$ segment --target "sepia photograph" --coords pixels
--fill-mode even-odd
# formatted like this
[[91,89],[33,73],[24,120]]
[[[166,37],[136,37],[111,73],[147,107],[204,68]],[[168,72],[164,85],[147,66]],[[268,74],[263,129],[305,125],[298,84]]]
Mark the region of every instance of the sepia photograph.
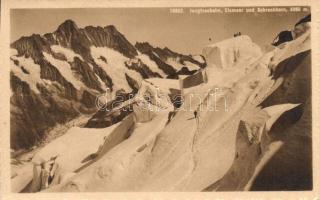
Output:
[[138,7],[11,8],[8,17],[9,42],[8,75],[9,94],[4,95],[10,103],[9,114],[8,146],[9,161],[7,161],[11,193],[42,193],[141,192],[201,192],[206,193],[252,191],[264,192],[279,191],[310,191],[314,190],[313,135],[313,113],[312,34],[312,6],[299,4],[299,6],[250,6],[234,7],[194,6]]

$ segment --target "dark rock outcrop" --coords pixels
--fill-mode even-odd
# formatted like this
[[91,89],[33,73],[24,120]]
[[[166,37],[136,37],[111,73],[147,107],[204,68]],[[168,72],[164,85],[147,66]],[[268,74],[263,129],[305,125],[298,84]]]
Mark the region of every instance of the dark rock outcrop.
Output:
[[190,70],[186,67],[182,67],[177,73],[179,75],[192,75],[198,71],[196,70]]
[[112,125],[119,122],[131,113],[133,112],[133,103],[127,105],[122,107],[120,107],[121,104],[126,101],[133,98],[134,97],[136,93],[134,92],[130,93],[126,93],[120,90],[116,92],[116,98],[113,100],[107,103],[104,107],[100,109],[90,118],[85,126],[85,127],[90,128],[104,128]]
[[48,92],[44,87],[38,85],[38,89],[41,91],[41,95],[35,94],[25,82],[21,81],[18,77],[11,73],[11,87],[13,94],[10,100],[11,104],[11,113],[10,117],[11,125],[11,148],[16,149],[27,148],[31,147],[35,144],[39,143],[44,136],[45,132],[49,127],[53,127],[57,123],[63,123],[72,118],[73,118],[79,114],[72,106],[71,101],[60,99],[52,94],[52,91]]
[[306,23],[311,21],[311,14],[308,14],[308,15],[298,21],[295,25],[295,27],[301,24]]
[[164,62],[161,58],[154,54],[153,50],[155,49],[148,43],[136,43],[135,46],[140,52],[149,56],[151,60],[152,60],[157,64],[160,69],[164,71],[167,75],[172,75],[176,74],[176,70],[170,65],[166,63],[165,64],[165,59]]
[[272,45],[277,46],[278,46],[283,43],[286,42],[293,40],[293,36],[291,31],[286,30],[281,32],[280,32],[274,40],[272,44]]
[[311,52],[310,50],[298,54],[294,56],[284,60],[280,62],[273,73],[274,78],[277,79],[282,76],[284,79],[283,83],[263,102],[262,102],[261,106],[264,107],[270,106],[275,104],[290,103],[300,103],[304,104],[311,96]]
[[182,64],[185,64],[185,61],[188,61],[199,66],[200,67],[205,67],[205,63],[201,63],[194,59],[189,55],[185,55],[175,52],[170,49],[166,47],[165,47],[162,49],[158,47],[154,47],[150,45],[150,44],[146,42],[142,43],[137,42],[135,45],[136,48],[141,52],[149,52],[151,51],[155,53],[160,59],[165,61],[169,58],[180,58],[180,61],[178,61]]
[[91,58],[90,49],[90,45],[91,45],[89,40],[85,35],[82,30],[78,28],[76,24],[71,20],[67,20],[63,23],[62,23],[54,33],[57,43],[64,47],[72,49],[77,53],[81,55],[84,59],[89,60],[93,58]]
[[100,111],[98,112],[89,120],[85,126],[85,127],[90,128],[103,128],[108,127],[112,125],[121,121],[122,120],[131,113],[132,113],[133,109],[131,105],[127,106],[115,111],[105,112],[107,111]]
[[101,92],[105,92],[101,87],[101,85],[96,76],[95,75],[95,74],[87,63],[82,61],[77,57],[75,57],[73,62],[71,64],[71,69],[78,74],[79,77],[81,77],[82,82],[88,87],[96,90]]
[[261,104],[265,106],[284,103],[301,103],[301,105],[281,116],[273,126],[269,134],[274,140],[280,140],[284,142],[282,146],[271,159],[263,168],[257,177],[252,186],[251,190],[259,191],[270,190],[312,190],[312,135],[311,126],[312,122],[311,105],[311,51],[306,51],[282,62],[287,64],[285,70],[280,70],[280,75],[285,77],[284,81],[280,87]]
[[88,26],[83,29],[84,32],[90,40],[92,44],[93,45],[97,47],[105,47],[105,46],[113,49],[121,53],[127,57],[130,58],[134,58],[137,54],[137,52],[133,45],[112,25],[103,28],[101,27],[96,27]]
[[156,72],[154,72],[151,70],[150,70],[148,66],[143,63],[139,58],[137,63],[134,62],[129,64],[126,61],[125,66],[129,69],[131,69],[141,74],[142,78],[144,79],[151,78],[155,77],[162,78],[161,75]]
[[159,67],[161,69],[167,74],[166,78],[173,79],[177,79],[179,74],[180,75],[185,72],[185,69],[180,69],[182,70],[178,71],[172,66],[166,63],[166,62],[169,58],[173,59],[177,59],[180,64],[185,65],[186,68],[187,66],[186,61],[187,61],[196,65],[202,68],[206,67],[206,63],[201,63],[193,58],[192,56],[185,55],[177,53],[173,51],[166,47],[162,49],[158,47],[154,47],[149,44],[149,43],[145,42],[141,43],[137,42],[135,46],[140,52],[149,56],[151,60],[153,60]]
[[64,96],[69,99],[73,99],[76,100],[77,98],[77,92],[73,85],[62,76],[60,72],[56,69],[57,68],[47,61],[43,59],[39,60],[40,69],[41,69],[40,73],[40,77],[43,79],[46,79],[51,81],[55,81],[61,84]]
[[[312,157],[311,119],[311,101],[308,101],[303,107],[302,115],[298,121],[290,126],[283,128],[280,123],[276,123],[273,130],[269,133],[273,136],[280,136],[280,138],[284,143],[277,152],[276,152],[262,169],[252,184],[251,189],[253,191],[285,191],[308,190],[312,190],[313,186]],[[292,115],[288,116],[284,116],[290,120],[295,116]]]
[[111,78],[107,73],[107,72],[102,69],[102,67],[101,67],[94,62],[90,63],[92,64],[94,73],[99,76],[101,80],[105,83],[106,87],[108,87],[112,93],[113,90],[113,82]]
[[133,90],[132,92],[135,93],[137,92],[140,86],[139,85],[137,81],[136,81],[132,78],[126,73],[125,72],[125,77],[129,85]]
[[192,75],[189,76],[182,80],[183,89],[184,88],[188,88],[196,86],[201,84],[204,83],[204,79],[205,79],[203,75],[202,71],[198,71],[196,74]]
[[40,59],[44,58],[43,57],[43,51],[47,52],[51,50],[50,49],[49,42],[48,44],[44,38],[43,38],[38,34],[34,34],[28,37],[22,37],[18,40],[11,44],[11,48],[13,48],[17,50],[18,52],[18,56],[24,56],[28,58],[29,57],[33,58],[36,64]]
[[92,107],[96,106],[96,99],[97,97],[93,94],[92,94],[86,90],[84,90],[82,95],[81,102],[82,103],[88,108],[92,108]]

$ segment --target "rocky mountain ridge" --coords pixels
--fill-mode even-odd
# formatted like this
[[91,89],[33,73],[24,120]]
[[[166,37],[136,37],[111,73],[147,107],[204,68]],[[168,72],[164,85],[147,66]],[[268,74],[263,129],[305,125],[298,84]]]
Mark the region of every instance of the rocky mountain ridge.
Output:
[[73,20],[66,20],[53,32],[42,35],[36,34],[29,36],[24,36],[11,44],[12,51],[11,58],[11,86],[12,90],[11,101],[11,145],[12,149],[28,148],[40,141],[46,129],[58,123],[62,123],[82,113],[96,112],[95,102],[96,96],[107,92],[111,93],[112,99],[116,98],[116,92],[126,93],[137,92],[141,80],[154,77],[163,78],[178,78],[178,74],[189,73],[205,67],[205,61],[188,55],[183,55],[166,48],[156,48],[148,44],[146,49],[138,43],[133,45],[112,25],[101,27],[86,26],[80,29]]

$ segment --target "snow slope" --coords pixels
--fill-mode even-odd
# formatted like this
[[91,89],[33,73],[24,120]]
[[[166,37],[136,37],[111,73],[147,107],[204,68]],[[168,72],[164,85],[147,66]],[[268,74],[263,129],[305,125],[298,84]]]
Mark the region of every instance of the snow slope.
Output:
[[83,61],[84,60],[81,55],[80,55],[76,53],[72,50],[67,48],[65,48],[59,45],[54,45],[50,46],[50,47],[53,52],[63,54],[66,58],[68,62],[72,62],[74,59],[74,57],[78,57],[79,58]]
[[[32,179],[33,175],[33,165],[30,163],[28,163],[21,167],[20,166],[14,167],[11,168],[13,169],[10,169],[16,173],[16,175],[15,177],[11,179],[11,191],[14,192],[21,192]],[[20,170],[15,170],[15,168],[17,168]]]
[[166,61],[167,64],[171,66],[178,71],[179,70],[184,66],[185,65],[183,65],[179,62],[179,58],[168,58]]
[[[31,89],[32,90],[36,93],[39,94],[40,92],[37,87],[37,84],[44,84],[45,86],[46,82],[42,79],[41,80],[40,71],[41,73],[40,67],[39,65],[34,63],[34,60],[31,58],[19,57],[14,55],[12,56],[11,65],[11,69],[14,75],[18,76],[21,80],[27,82]],[[14,64],[14,61],[12,60],[16,60],[19,64],[18,65]],[[28,72],[23,72],[23,70],[24,69]]]
[[100,144],[103,142],[103,138],[108,136],[117,126],[117,124],[110,127],[99,129],[88,128],[74,127],[70,128],[64,135],[58,138],[47,145],[38,152],[35,156],[32,161],[35,162],[42,159],[47,160],[53,157],[58,155],[58,158],[56,160],[64,171],[72,172],[79,168],[85,164],[85,158],[91,154],[96,153]]
[[[173,106],[170,100],[169,95],[171,93],[170,88],[175,89],[177,88],[178,80],[173,80],[157,78],[149,78],[151,79],[147,79],[143,80],[141,86],[137,95],[136,98],[139,101],[150,101],[149,109],[153,110],[153,106],[155,110],[160,109],[169,110],[173,110]],[[147,109],[146,107],[143,109]]]
[[187,67],[190,71],[195,70],[199,70],[200,69],[198,65],[195,65],[195,64],[188,61],[186,61],[184,62]]
[[[236,158],[237,139],[240,123],[250,128],[256,125],[257,131],[251,130],[251,132],[260,134],[257,141],[251,141],[252,135],[244,131],[248,140],[244,142],[255,147],[261,151],[267,149],[260,146],[265,133],[283,113],[300,105],[290,103],[270,106],[262,109],[258,106],[283,83],[283,77],[273,78],[270,72],[275,69],[279,63],[302,52],[309,50],[309,31],[305,34],[290,42],[264,54],[257,45],[252,42],[248,36],[235,37],[206,47],[203,51],[208,64],[207,72],[208,82],[188,89],[184,91],[184,103],[179,109],[175,109],[171,106],[153,112],[151,117],[147,120],[136,123],[130,137],[111,149],[95,162],[62,184],[51,187],[46,191],[75,192],[136,191],[200,191],[221,180],[229,173],[238,175],[241,171],[231,170]],[[135,100],[139,102],[147,102],[144,97],[147,93],[151,96],[150,105],[154,101],[163,101],[171,88],[178,88],[178,80],[166,81],[159,79],[150,79],[142,82],[139,92]],[[94,59],[98,62],[100,54],[106,57],[115,52],[95,48]],[[108,58],[103,67],[109,68],[118,61]],[[120,55],[114,55],[117,60],[127,60]],[[122,76],[118,72],[112,71],[111,76]],[[279,150],[271,143],[270,151]],[[193,111],[197,109],[198,117],[196,120]],[[169,113],[175,113],[168,123]],[[125,83],[118,79],[118,83],[125,87]],[[134,115],[142,115],[145,113],[137,111]],[[267,154],[266,160],[270,159],[271,154]],[[122,74],[128,71],[120,68]],[[244,168],[241,170],[254,170]],[[248,172],[254,175],[253,171]],[[258,163],[257,158],[254,162]]]
[[[210,80],[206,86],[193,88],[201,98],[192,99],[187,97],[192,95],[191,89],[185,96],[185,102],[176,115],[167,126],[163,127],[167,120],[167,116],[159,119],[160,114],[147,123],[140,124],[140,127],[135,130],[130,138],[113,149],[100,160],[73,178],[67,183],[51,190],[72,191],[197,191],[203,189],[212,182],[216,181],[222,177],[227,171],[231,165],[235,154],[235,141],[237,129],[240,120],[241,110],[245,105],[250,95],[256,87],[250,87],[257,80],[266,80],[269,71],[263,67],[257,67],[251,70],[250,74],[246,76],[245,69],[242,67],[237,69],[243,71],[240,77],[236,70],[232,73],[226,69],[220,69],[219,75],[229,76],[225,84],[224,79],[210,79],[214,74],[208,74]],[[215,112],[210,112],[207,107],[199,113],[200,119],[200,123],[198,126],[193,116],[193,110],[188,108],[194,108],[203,103],[201,100],[207,98],[211,100],[209,92],[213,86],[218,87],[224,87],[226,96],[229,101],[227,105],[227,111],[223,109],[224,103],[224,98],[218,98],[216,103],[219,110]],[[155,121],[158,126],[157,120],[163,120],[159,129],[155,132]],[[138,135],[146,135],[152,142],[147,142]],[[145,129],[151,125],[152,131],[147,133]],[[230,89],[224,86],[234,86]],[[96,174],[103,173],[96,178]],[[140,145],[131,145],[136,142]],[[215,159],[209,159],[212,155]],[[136,152],[136,148],[141,150]]]
[[191,57],[201,63],[205,63],[205,61],[201,55],[194,55]]
[[[116,51],[106,47],[93,47],[92,45],[91,49],[91,53],[93,58],[95,62],[105,70],[110,76],[111,77],[114,84],[115,90],[116,91],[120,89],[124,89],[126,92],[130,92],[132,90],[128,84],[126,80],[125,74],[129,75],[130,77],[139,82],[143,79],[142,78],[140,74],[135,71],[129,69],[125,66],[125,62],[130,60],[126,57],[120,53]],[[106,63],[100,59],[98,59],[102,56],[107,59],[107,63]]]
[[296,107],[300,105],[301,104],[278,104],[280,105],[276,105],[264,108],[263,110],[265,111],[269,114],[270,118],[267,122],[266,125],[266,127],[268,131],[270,130],[272,126],[283,113]]
[[139,52],[138,53],[137,58],[141,59],[141,61],[149,67],[153,72],[157,72],[158,73],[163,77],[167,76],[166,75],[164,71],[160,69],[154,61],[150,59],[148,55],[142,54]]
[[[234,142],[235,134],[240,114],[233,116],[233,112],[224,112],[207,112],[211,116],[204,117],[209,122],[203,122],[201,133],[194,144],[194,135],[197,131],[195,122],[192,111],[180,111],[164,129],[158,133],[155,129],[158,117],[156,117],[149,123],[134,131],[132,137],[115,148],[99,161],[96,165],[94,163],[89,169],[73,179],[67,184],[63,186],[62,191],[128,191],[181,191],[185,190],[190,191],[196,191],[203,187],[210,182],[218,179],[225,173],[231,164],[235,152],[231,150]],[[238,91],[234,94],[230,93],[230,98],[235,98],[239,101],[228,108],[234,111],[240,109],[247,98],[247,93],[252,92],[248,90],[243,92],[242,88],[238,86]],[[133,143],[134,141],[139,143],[139,147],[145,146],[142,152],[134,156],[127,152],[133,152],[132,146],[126,143]],[[138,135],[144,135],[146,134],[155,141],[150,144],[145,142],[141,137],[134,139]],[[100,169],[105,173],[102,177],[93,179],[96,169]],[[230,124],[216,123],[217,118],[225,122],[229,118],[233,119]],[[145,126],[149,127],[153,130],[150,132],[143,130]],[[214,156],[215,159],[206,159],[209,154]],[[229,151],[225,150],[225,141],[228,145]],[[219,159],[224,162],[216,162]],[[199,102],[191,101],[195,104]],[[138,149],[135,145],[133,149]],[[207,93],[204,89],[203,94]],[[188,106],[187,103],[183,106]]]
[[[79,90],[82,88],[87,88],[80,80],[76,78],[74,73],[72,72],[71,65],[66,61],[56,59],[51,55],[47,53],[43,52],[45,59],[57,68],[64,78],[70,82],[75,88]],[[65,57],[67,57],[69,59],[67,60],[72,62],[74,57],[71,57],[70,55]],[[64,53],[63,55],[65,55]]]
[[312,30],[307,30],[306,32],[296,39],[291,42],[284,43],[280,46],[274,50],[274,56],[270,65],[271,68],[275,68],[281,62],[288,58],[296,55],[302,52],[304,52],[310,49],[311,45],[310,37],[311,31]]

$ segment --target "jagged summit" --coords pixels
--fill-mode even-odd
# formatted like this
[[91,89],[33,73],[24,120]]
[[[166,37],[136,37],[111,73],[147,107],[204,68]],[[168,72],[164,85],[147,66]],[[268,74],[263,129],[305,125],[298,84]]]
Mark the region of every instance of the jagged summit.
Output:
[[191,55],[184,55],[176,52],[172,50],[167,47],[162,48],[158,47],[153,47],[150,43],[146,42],[136,42],[135,45],[136,48],[141,52],[149,55],[150,56],[154,57],[155,60],[157,56],[159,58],[162,60],[171,61],[176,61],[179,63],[183,65],[187,62],[195,64],[203,68],[207,65],[206,64],[205,62],[200,62],[192,57]]
[[[47,46],[54,45],[60,45],[67,48],[71,49],[75,52],[79,54],[84,58],[88,60],[92,59],[90,55],[90,46],[103,47],[108,47],[120,52],[127,57],[132,58],[136,56],[137,52],[133,45],[126,39],[124,35],[120,33],[114,25],[109,25],[104,27],[98,26],[97,27],[91,26],[87,26],[83,28],[79,28],[73,20],[68,19],[58,26],[58,28],[52,33],[47,33],[42,36],[37,34],[37,40],[42,39],[42,44]],[[25,54],[25,50],[20,49],[21,45],[18,44],[23,40],[18,40],[13,43],[12,48],[17,49],[20,55]],[[21,37],[24,40],[28,40],[32,43],[34,35]],[[41,46],[38,47],[41,49]]]
[[106,29],[114,32],[118,32],[117,28],[113,25],[108,25],[104,27]]
[[70,19],[67,19],[67,20],[63,22],[63,23],[59,25],[56,31],[58,32],[59,31],[67,31],[65,30],[69,31],[78,30],[78,27],[74,21]]
[[171,50],[167,47],[161,48],[152,46],[149,42],[136,42],[135,45],[136,48],[140,50],[139,51],[143,52],[147,52],[154,51],[159,57],[167,59],[165,58],[169,56],[175,57],[179,54]]
[[[177,79],[178,75],[195,73],[204,64],[197,62],[192,57],[172,52],[166,48],[155,48],[147,43],[148,52],[131,44],[126,38],[114,25],[78,27],[74,20],[68,19],[59,25],[55,31],[43,35],[37,34],[22,37],[11,44],[12,51],[11,62],[11,84],[13,89],[12,104],[27,113],[23,116],[19,113],[11,116],[17,121],[23,118],[29,119],[24,127],[22,122],[12,129],[12,148],[17,149],[35,144],[43,136],[45,129],[52,126],[57,122],[65,122],[68,118],[72,118],[79,112],[96,111],[95,100],[97,95],[103,93],[109,89],[113,95],[122,90],[127,93],[136,92],[139,84],[142,80],[155,77]],[[29,113],[36,113],[42,111],[44,115],[41,119]],[[36,101],[40,101],[31,109],[27,106]],[[55,107],[54,111],[48,110],[50,106]],[[28,142],[20,141],[20,134],[22,139]],[[23,88],[29,88],[28,93]],[[38,121],[37,125],[31,122]],[[191,62],[183,62],[187,59]]]
[[[133,46],[126,38],[114,25],[100,26],[87,26],[83,28],[79,28],[74,20],[68,19],[59,25],[56,31],[42,35],[36,34],[29,36],[24,36],[18,40],[12,43],[11,47],[17,49],[20,55],[24,55],[28,56],[33,55],[33,58],[37,60],[41,57],[41,51],[45,45],[46,47],[46,51],[50,52],[50,45],[60,45],[63,47],[70,49],[79,54],[86,60],[92,60],[90,53],[90,46],[101,47],[109,47],[119,52],[129,58],[133,58],[138,55],[137,51],[147,54],[155,53],[155,56],[159,56],[159,59],[168,60],[170,57],[175,59],[179,57],[183,58],[180,64],[184,64],[183,60],[186,60],[197,65],[205,66],[190,56],[189,57],[175,52],[167,47],[162,48],[154,47],[149,42],[137,42]],[[165,67],[169,76],[177,72],[169,67]],[[29,45],[20,44],[27,41]],[[33,49],[31,46],[37,47]],[[156,58],[151,59],[155,60]]]
[[38,34],[33,34],[30,36],[24,36],[19,39],[11,44],[11,48],[17,49],[19,57],[20,56],[24,55],[27,57],[32,57],[36,63],[39,59],[43,56],[42,51],[46,51],[50,48],[48,44],[42,36]]

